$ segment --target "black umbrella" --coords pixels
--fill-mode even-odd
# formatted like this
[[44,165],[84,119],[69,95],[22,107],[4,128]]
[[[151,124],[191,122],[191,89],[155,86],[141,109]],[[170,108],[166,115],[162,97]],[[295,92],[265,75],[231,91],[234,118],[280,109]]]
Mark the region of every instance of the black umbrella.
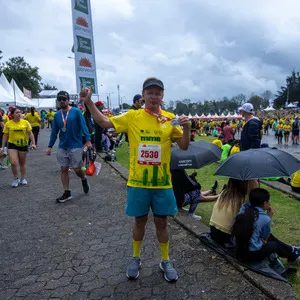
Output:
[[300,170],[300,161],[290,154],[281,150],[268,148],[263,148],[259,149],[251,149],[246,151],[242,151],[229,156],[217,170],[214,175],[226,176],[234,179],[243,180],[248,180],[261,178],[276,177],[290,176],[297,171]]
[[171,170],[180,169],[197,169],[214,162],[217,162],[220,158],[222,151],[219,147],[211,143],[203,141],[198,141],[190,144],[189,149],[185,151],[176,146],[172,149],[171,158]]

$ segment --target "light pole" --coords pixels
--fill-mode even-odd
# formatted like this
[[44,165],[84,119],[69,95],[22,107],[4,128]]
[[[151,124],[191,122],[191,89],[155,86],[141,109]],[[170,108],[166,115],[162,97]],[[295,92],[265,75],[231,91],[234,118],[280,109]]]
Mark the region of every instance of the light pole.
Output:
[[115,92],[109,92],[111,93],[106,93],[108,94],[107,98],[108,108],[110,108],[111,104],[111,96],[109,96]]

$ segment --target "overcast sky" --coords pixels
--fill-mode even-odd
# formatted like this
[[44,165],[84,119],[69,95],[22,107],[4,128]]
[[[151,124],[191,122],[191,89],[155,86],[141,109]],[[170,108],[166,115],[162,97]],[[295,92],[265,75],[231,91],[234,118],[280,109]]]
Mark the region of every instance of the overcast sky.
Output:
[[[143,80],[151,76],[159,77],[165,84],[165,101],[189,98],[195,101],[203,100],[220,99],[224,96],[230,97],[239,93],[244,93],[248,96],[253,92],[259,94],[268,89],[275,93],[284,83],[286,77],[294,67],[298,70],[300,57],[299,53],[300,45],[300,4],[299,0],[167,0],[91,0],[97,70],[100,98],[105,100],[107,93],[115,92],[111,96],[114,104],[117,104],[117,84],[120,84],[121,96],[125,97],[123,102],[131,103],[133,96],[141,91]],[[4,60],[14,56],[23,56],[33,66],[39,67],[43,81],[71,92],[75,92],[74,60],[66,58],[73,55],[70,50],[73,44],[71,9],[71,0],[0,0],[0,29],[1,41],[0,48],[3,52]]]

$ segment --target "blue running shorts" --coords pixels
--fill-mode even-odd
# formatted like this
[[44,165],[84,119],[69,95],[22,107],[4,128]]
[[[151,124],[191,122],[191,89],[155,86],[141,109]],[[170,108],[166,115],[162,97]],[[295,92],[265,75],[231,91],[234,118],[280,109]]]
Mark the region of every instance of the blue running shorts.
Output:
[[164,189],[152,189],[131,187],[127,186],[127,195],[126,214],[127,216],[138,217],[146,215],[149,213],[150,207],[154,215],[159,215],[163,216],[174,215],[178,213],[178,210],[174,193],[172,188]]

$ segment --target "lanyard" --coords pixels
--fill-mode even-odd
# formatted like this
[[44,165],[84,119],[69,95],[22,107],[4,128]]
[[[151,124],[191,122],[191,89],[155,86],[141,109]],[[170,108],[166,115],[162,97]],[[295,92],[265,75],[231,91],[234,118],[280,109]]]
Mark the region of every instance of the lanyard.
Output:
[[72,109],[70,108],[72,107],[68,106],[66,117],[65,119],[64,116],[62,109],[61,110],[61,114],[63,122],[63,128],[66,128],[67,121],[69,113],[69,111]]
[[144,108],[145,112],[146,112],[151,115],[155,116],[160,123],[165,123],[167,121],[171,121],[172,119],[173,118],[169,118],[165,116],[164,117],[161,113],[161,111],[160,109],[158,114],[153,112],[150,110],[146,108]]

